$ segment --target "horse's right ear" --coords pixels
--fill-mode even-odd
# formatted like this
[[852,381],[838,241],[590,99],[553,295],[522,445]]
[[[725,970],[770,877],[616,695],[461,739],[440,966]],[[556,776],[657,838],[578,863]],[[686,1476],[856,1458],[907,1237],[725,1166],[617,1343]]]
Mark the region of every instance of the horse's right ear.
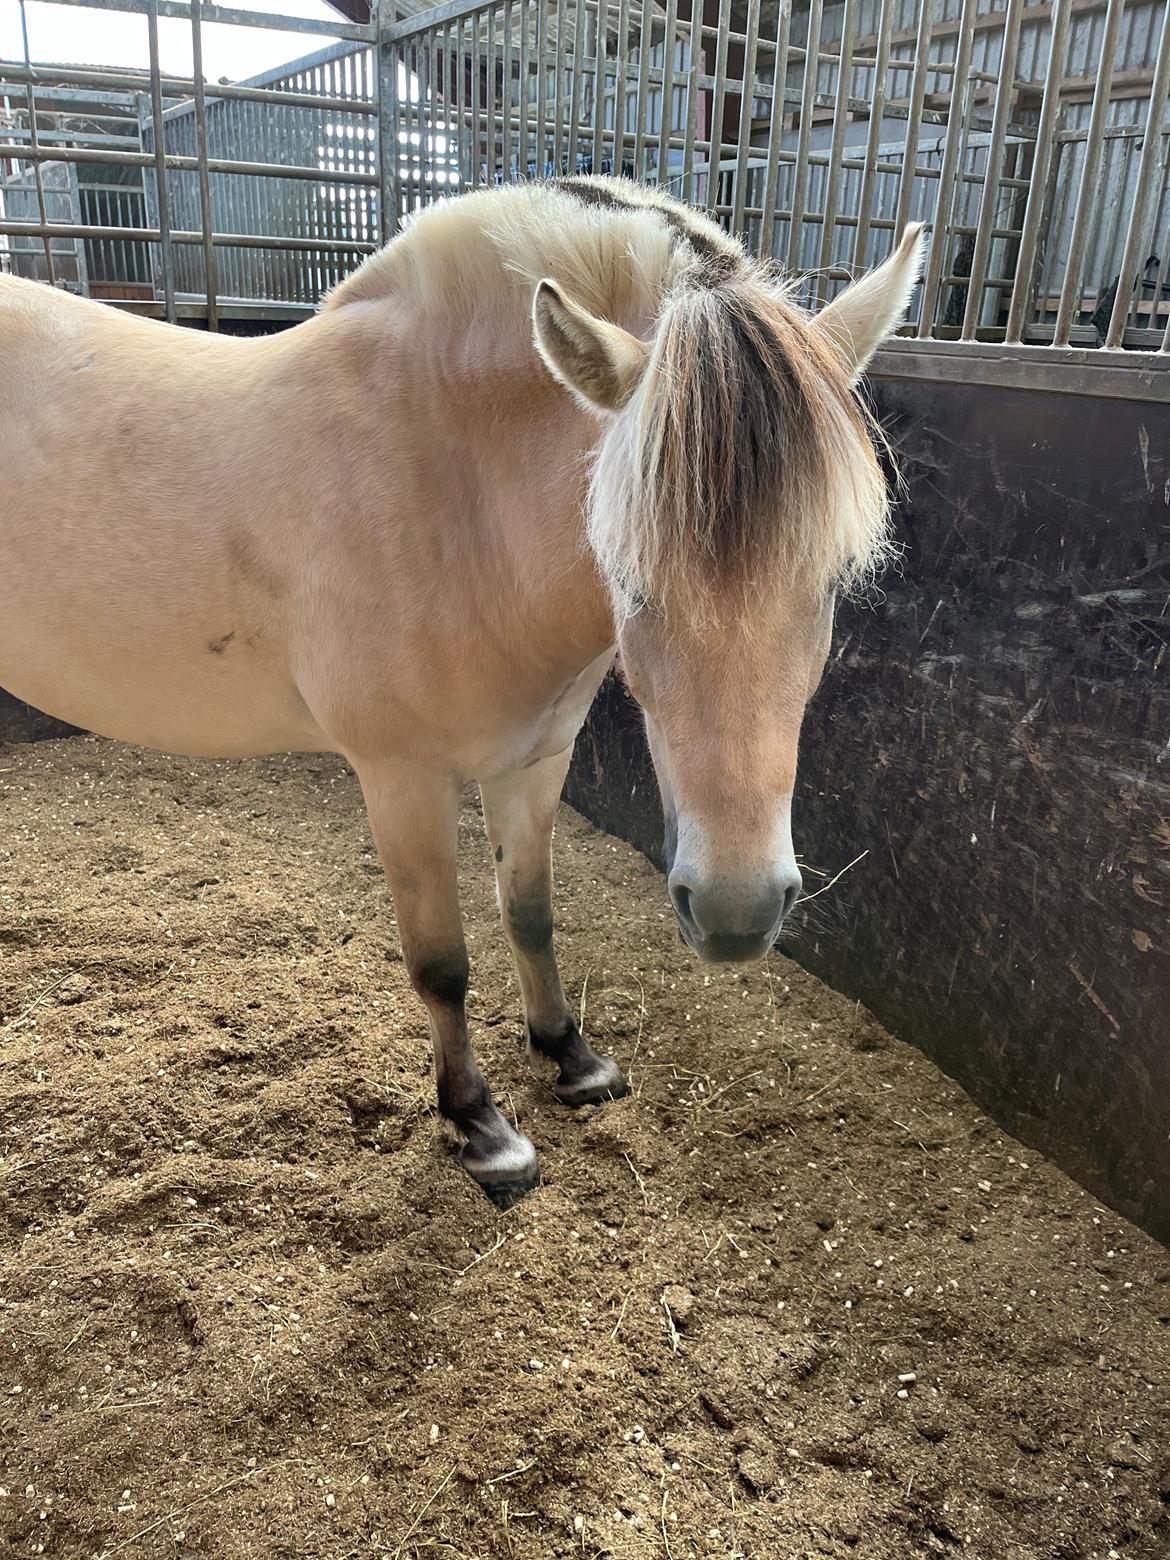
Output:
[[564,295],[554,281],[545,279],[536,288],[533,305],[534,338],[537,349],[552,374],[589,408],[609,412],[620,411],[629,402],[646,367],[649,351],[647,345],[621,327],[594,316]]

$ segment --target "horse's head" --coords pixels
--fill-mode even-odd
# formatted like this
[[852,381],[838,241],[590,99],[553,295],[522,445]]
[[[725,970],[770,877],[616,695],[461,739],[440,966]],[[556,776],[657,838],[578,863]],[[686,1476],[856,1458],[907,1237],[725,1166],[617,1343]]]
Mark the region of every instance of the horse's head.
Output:
[[908,229],[891,258],[812,318],[795,308],[787,291],[746,260],[717,276],[689,275],[667,294],[648,341],[590,314],[547,281],[537,289],[534,311],[537,344],[550,368],[579,398],[607,416],[591,484],[589,537],[613,597],[622,665],[631,691],[642,707],[666,817],[666,857],[670,895],[685,939],[703,959],[737,961],[759,958],[771,947],[802,889],[791,837],[790,814],[802,717],[826,664],[836,591],[873,572],[888,544],[888,497],[869,422],[852,389],[869,359],[901,317],[919,273],[920,228]]

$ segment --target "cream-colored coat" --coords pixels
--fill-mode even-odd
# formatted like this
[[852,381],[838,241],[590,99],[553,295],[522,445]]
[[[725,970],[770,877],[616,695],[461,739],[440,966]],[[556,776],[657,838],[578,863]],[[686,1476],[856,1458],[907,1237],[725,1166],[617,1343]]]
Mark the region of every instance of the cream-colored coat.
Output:
[[[620,1071],[576,1034],[552,955],[549,838],[573,739],[618,643],[642,701],[676,847],[724,893],[727,916],[740,915],[739,883],[771,885],[778,870],[794,873],[788,815],[800,718],[826,649],[827,618],[789,579],[761,592],[756,618],[699,636],[687,625],[613,613],[622,585],[584,531],[591,456],[652,362],[658,315],[665,293],[709,264],[750,265],[727,235],[667,198],[605,179],[475,195],[434,209],[341,287],[318,316],[280,336],[238,340],[159,325],[25,281],[0,276],[0,686],[53,715],[114,738],[189,754],[242,755],[281,750],[336,749],[355,765],[394,898],[406,960],[432,1022],[441,1108],[466,1140],[461,1162],[492,1197],[505,1204],[537,1180],[534,1149],[496,1110],[469,1048],[463,1002],[468,979],[454,865],[460,785],[478,779],[532,1044],[558,1065],[557,1095],[572,1104],[621,1091]],[[917,265],[915,238],[817,321],[858,369],[904,307]],[[708,957],[720,943],[687,919],[691,888],[675,898],[687,937]],[[603,516],[599,533],[620,534],[620,516]]]

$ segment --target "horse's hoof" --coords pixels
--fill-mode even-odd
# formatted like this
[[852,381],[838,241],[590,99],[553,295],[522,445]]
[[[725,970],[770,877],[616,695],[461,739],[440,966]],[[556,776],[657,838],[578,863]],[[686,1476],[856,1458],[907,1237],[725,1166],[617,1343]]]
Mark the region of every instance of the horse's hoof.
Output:
[[503,1210],[512,1207],[526,1194],[540,1184],[540,1171],[536,1151],[527,1138],[510,1130],[505,1144],[495,1144],[489,1151],[477,1153],[469,1142],[459,1154],[460,1164],[494,1205]]
[[629,1086],[620,1069],[610,1057],[598,1058],[598,1063],[587,1072],[568,1078],[560,1077],[553,1086],[556,1097],[564,1104],[573,1108],[619,1099],[629,1094]]
[[534,1166],[530,1172],[504,1180],[486,1181],[473,1177],[480,1188],[497,1209],[505,1211],[513,1207],[529,1192],[539,1185],[541,1180],[539,1166]]

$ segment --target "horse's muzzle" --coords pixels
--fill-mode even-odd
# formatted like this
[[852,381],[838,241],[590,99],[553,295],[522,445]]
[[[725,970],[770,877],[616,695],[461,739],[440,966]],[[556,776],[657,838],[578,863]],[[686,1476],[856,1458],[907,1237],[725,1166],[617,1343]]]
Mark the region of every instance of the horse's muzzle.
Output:
[[674,869],[669,877],[669,892],[684,941],[704,962],[738,964],[756,961],[764,957],[776,942],[785,919],[799,898],[801,887],[800,873],[794,867],[757,885],[717,883],[706,884],[684,870]]

